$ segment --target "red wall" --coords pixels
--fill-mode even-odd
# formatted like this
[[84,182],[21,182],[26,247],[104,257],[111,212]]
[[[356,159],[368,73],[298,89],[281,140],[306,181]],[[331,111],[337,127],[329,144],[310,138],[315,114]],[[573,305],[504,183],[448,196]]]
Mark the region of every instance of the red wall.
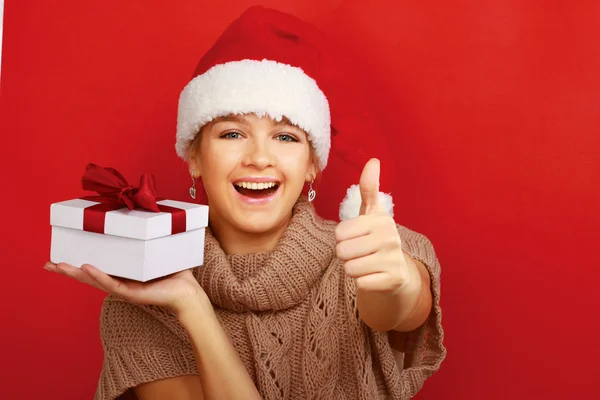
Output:
[[[600,219],[600,159],[600,1],[405,1],[353,2],[336,0],[300,1],[264,1],[313,22],[348,47],[365,69],[364,81],[374,104],[380,106],[382,129],[364,135],[377,140],[383,168],[382,188],[395,194],[397,221],[430,237],[443,266],[442,296],[448,356],[440,372],[428,381],[418,399],[549,399],[590,398],[600,356],[597,338]],[[253,1],[144,1],[6,0],[1,91],[2,238],[2,358],[0,375],[2,398],[92,398],[102,358],[98,332],[98,316],[103,293],[41,270],[49,255],[49,203],[82,195],[78,182],[88,161],[114,166],[135,182],[142,171],[155,173],[161,195],[185,200],[190,181],[185,167],[174,152],[177,97],[199,58],[231,20]],[[334,159],[319,188],[318,208],[332,219],[348,185],[358,179],[359,170]]]

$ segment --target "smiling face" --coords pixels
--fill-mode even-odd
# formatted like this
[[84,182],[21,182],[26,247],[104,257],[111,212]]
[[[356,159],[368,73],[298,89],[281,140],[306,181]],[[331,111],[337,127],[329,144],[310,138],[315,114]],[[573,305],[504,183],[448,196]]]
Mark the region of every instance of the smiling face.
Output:
[[208,200],[212,225],[223,226],[246,233],[262,233],[278,229],[286,225],[290,218],[292,209],[299,197],[305,183],[314,179],[317,173],[317,161],[309,141],[305,132],[289,123],[286,119],[278,123],[267,117],[259,117],[254,114],[245,114],[218,118],[204,127],[198,137],[191,145],[189,159],[190,167],[194,169],[197,176],[201,176]]

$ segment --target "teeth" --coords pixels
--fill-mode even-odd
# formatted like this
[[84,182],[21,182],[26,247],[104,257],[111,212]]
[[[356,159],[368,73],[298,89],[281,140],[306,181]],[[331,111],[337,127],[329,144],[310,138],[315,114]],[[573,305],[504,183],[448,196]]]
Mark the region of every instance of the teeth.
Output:
[[235,185],[242,188],[255,190],[259,190],[268,189],[273,187],[277,185],[276,182],[257,183],[255,182],[236,182]]

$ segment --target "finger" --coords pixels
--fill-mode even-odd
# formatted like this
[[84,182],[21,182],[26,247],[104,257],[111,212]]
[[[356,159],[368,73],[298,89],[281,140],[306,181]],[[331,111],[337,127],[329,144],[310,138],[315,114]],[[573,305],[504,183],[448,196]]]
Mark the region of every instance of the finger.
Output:
[[368,235],[340,242],[336,246],[336,255],[340,260],[345,261],[374,254],[379,249],[379,245],[372,235]]
[[129,298],[131,293],[130,283],[123,279],[115,278],[88,264],[84,264],[81,268],[101,287],[106,291],[111,293],[125,298]]
[[360,178],[359,185],[361,197],[361,206],[360,215],[368,214],[375,211],[379,211],[380,207],[378,198],[379,194],[380,164],[379,159],[373,158],[368,161],[363,170]]
[[371,255],[357,258],[344,262],[344,270],[346,274],[351,277],[356,278],[363,276],[377,273],[384,272],[385,265],[390,265],[387,263],[377,253]]
[[[49,266],[48,270],[61,274],[85,284],[89,285],[98,289],[106,291],[101,287],[83,270],[69,264],[63,263],[53,264]],[[48,263],[44,266],[46,267]]]
[[385,292],[390,291],[394,289],[394,282],[392,278],[389,273],[385,272],[378,273],[362,276],[355,279],[355,284],[358,290],[364,291],[377,292]]
[[386,214],[382,214],[382,219],[374,215],[359,215],[358,217],[342,221],[335,227],[335,237],[337,242],[348,240],[367,235],[376,231],[378,227],[379,227],[389,222],[384,218],[390,216]]
[[57,265],[49,261],[44,264],[43,268],[48,271],[56,272],[55,270]]

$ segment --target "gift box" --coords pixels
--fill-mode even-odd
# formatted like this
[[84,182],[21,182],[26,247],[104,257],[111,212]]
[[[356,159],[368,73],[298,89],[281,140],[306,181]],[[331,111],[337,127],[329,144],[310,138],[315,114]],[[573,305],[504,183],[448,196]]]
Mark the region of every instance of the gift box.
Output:
[[82,179],[83,189],[96,191],[96,195],[52,203],[50,209],[50,222],[52,231],[50,260],[54,263],[64,262],[79,267],[84,264],[90,264],[110,275],[144,282],[203,264],[205,230],[208,224],[208,206],[192,203],[156,198],[154,178],[147,174],[142,175],[139,187],[132,187],[117,170],[89,164]]

